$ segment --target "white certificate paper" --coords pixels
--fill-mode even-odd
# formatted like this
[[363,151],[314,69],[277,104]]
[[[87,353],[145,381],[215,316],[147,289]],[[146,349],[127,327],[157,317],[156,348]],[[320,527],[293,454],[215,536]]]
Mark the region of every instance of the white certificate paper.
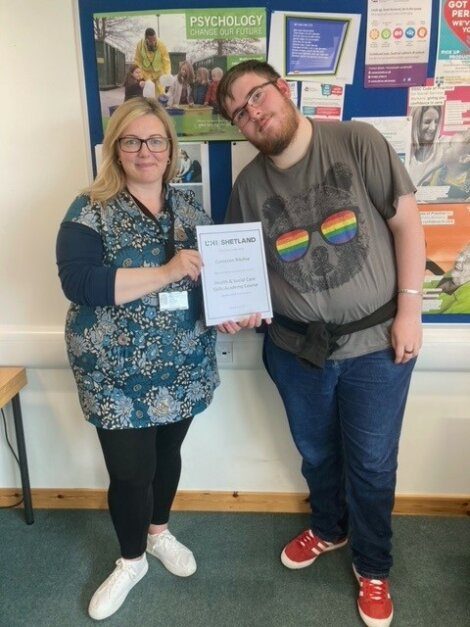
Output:
[[263,319],[272,317],[272,309],[261,222],[239,224],[197,226],[198,247],[204,263],[201,273],[206,324],[210,326],[227,321],[237,321],[245,318],[254,313],[260,313]]

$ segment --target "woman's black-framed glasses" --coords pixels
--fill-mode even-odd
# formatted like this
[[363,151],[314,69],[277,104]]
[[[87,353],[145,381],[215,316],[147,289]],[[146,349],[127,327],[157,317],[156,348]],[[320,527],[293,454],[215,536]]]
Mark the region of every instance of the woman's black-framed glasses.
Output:
[[231,119],[231,124],[236,126],[241,129],[247,124],[249,117],[247,107],[259,108],[264,102],[266,95],[266,87],[270,85],[276,85],[278,78],[273,80],[270,80],[263,83],[254,88],[244,105],[236,110]]
[[139,138],[134,136],[125,136],[118,139],[120,149],[124,152],[132,153],[136,153],[140,151],[144,143],[150,152],[155,153],[163,152],[168,149],[170,142],[170,138],[159,136],[152,136],[146,139]]

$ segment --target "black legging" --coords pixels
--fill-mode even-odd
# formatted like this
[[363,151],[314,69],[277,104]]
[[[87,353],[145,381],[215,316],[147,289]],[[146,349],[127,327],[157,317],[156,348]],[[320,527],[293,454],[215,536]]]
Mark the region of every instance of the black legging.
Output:
[[108,430],[97,428],[98,434],[110,480],[108,495],[109,510],[120,544],[122,557],[129,559],[138,557],[144,553],[149,524],[164,524],[168,522],[170,510],[176,493],[181,471],[181,461],[180,448],[193,418],[166,425],[139,429]]

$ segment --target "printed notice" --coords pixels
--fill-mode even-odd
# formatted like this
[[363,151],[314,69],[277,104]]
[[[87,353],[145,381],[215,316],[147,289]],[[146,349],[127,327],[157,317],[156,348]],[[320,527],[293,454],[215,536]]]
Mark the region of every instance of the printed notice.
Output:
[[202,279],[206,324],[210,326],[229,321],[241,320],[254,313],[260,313],[263,318],[272,318],[272,309],[261,222],[224,225],[209,225],[197,226],[198,246],[203,260]]
[[270,41],[277,44],[269,46],[268,62],[286,78],[296,80],[306,80],[352,84],[358,43],[361,14],[327,13],[313,13],[274,11],[271,16],[270,29]]
[[310,81],[303,81],[301,91],[301,100],[300,109],[302,114],[313,119],[333,120],[342,120],[344,97],[345,86],[341,84],[322,83]]
[[427,76],[429,55],[432,4],[431,0],[399,0],[387,1],[368,0],[366,50],[364,84],[365,88],[404,87],[402,86],[424,85]]

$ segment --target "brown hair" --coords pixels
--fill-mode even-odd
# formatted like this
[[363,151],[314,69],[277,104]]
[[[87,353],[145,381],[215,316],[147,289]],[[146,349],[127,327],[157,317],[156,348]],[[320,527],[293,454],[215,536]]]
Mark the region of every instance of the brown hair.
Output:
[[[194,70],[192,65],[189,61],[185,60],[180,64],[177,76],[178,80],[181,84],[185,82],[191,84],[194,82]],[[187,76],[183,79],[182,72],[182,70],[185,66],[188,70]]]
[[231,120],[226,108],[226,101],[228,98],[233,100],[232,86],[235,81],[242,76],[249,73],[254,73],[268,80],[275,80],[280,78],[280,74],[268,63],[255,60],[249,60],[240,63],[232,67],[223,77],[218,85],[217,94],[217,101],[220,112],[225,119]]
[[140,66],[136,64],[132,64],[129,68],[129,69],[125,77],[123,84],[124,87],[131,85],[135,82],[135,78],[133,77],[133,73],[136,69],[140,69]]

